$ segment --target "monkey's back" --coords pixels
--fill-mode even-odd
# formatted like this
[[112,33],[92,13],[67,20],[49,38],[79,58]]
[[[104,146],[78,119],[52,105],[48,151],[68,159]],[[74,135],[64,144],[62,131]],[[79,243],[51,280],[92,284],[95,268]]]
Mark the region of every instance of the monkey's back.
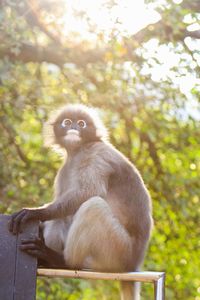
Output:
[[[140,174],[136,167],[119,151],[109,143],[101,142],[98,142],[89,144],[83,151],[87,151],[86,157],[89,157],[87,161],[83,161],[83,168],[89,168],[92,172],[87,181],[90,186],[94,180],[98,180],[99,174],[104,178],[104,182],[106,182],[106,191],[102,191],[100,186],[100,194],[96,196],[104,196],[105,200],[108,202],[112,209],[114,216],[116,216],[125,227],[131,235],[141,234],[148,237],[150,233],[152,221],[151,214],[151,199]],[[83,156],[85,156],[85,152]]]
[[148,238],[150,233],[152,224],[151,209],[151,199],[140,174],[136,167],[120,152],[111,145],[109,144],[105,144],[105,147],[109,149],[110,155],[105,157],[109,162],[112,167],[113,171],[109,178],[108,191],[108,195],[107,200],[113,209],[119,219],[131,235],[144,235]]

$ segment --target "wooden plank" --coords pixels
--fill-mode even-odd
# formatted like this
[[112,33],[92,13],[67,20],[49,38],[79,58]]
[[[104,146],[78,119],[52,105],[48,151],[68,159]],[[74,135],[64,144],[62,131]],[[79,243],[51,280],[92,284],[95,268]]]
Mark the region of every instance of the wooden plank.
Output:
[[8,232],[8,222],[10,217],[5,215],[0,215],[0,299],[5,300],[9,300],[13,299],[14,289],[15,266],[16,259],[15,255],[16,251],[16,236],[12,235]]
[[22,251],[20,251],[19,246],[21,243],[21,239],[37,236],[38,236],[39,230],[38,222],[29,222],[26,226],[22,233],[19,234],[17,240],[16,264],[15,287],[14,300],[34,300],[36,297],[36,283],[37,263],[37,259],[29,255]]
[[158,280],[162,277],[164,273],[162,272],[140,272],[118,273],[105,273],[101,272],[83,271],[70,270],[48,269],[38,269],[37,271],[37,275],[40,276],[56,277],[73,278],[92,279],[113,280],[128,281],[149,282],[154,282]]

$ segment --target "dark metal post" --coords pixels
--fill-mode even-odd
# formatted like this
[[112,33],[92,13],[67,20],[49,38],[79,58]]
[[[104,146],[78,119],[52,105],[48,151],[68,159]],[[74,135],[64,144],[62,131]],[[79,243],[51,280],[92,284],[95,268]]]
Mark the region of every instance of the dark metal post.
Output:
[[154,282],[154,299],[157,300],[165,300],[165,275],[163,272],[163,276],[158,279],[158,280]]

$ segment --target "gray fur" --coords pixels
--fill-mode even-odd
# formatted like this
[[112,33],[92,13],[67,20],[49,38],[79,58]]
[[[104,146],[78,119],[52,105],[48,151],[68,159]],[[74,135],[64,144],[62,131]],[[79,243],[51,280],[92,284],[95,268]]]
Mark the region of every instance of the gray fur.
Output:
[[[55,200],[45,208],[46,220],[54,219],[45,223],[44,235],[46,245],[56,250],[63,253],[67,266],[74,268],[91,268],[98,271],[106,271],[117,272],[138,270],[143,261],[149,239],[152,226],[151,207],[151,200],[149,194],[137,169],[129,160],[109,143],[107,137],[107,132],[100,121],[95,119],[89,110],[83,106],[70,105],[61,110],[51,121],[51,142],[58,144],[66,150],[66,160],[56,176],[55,185]],[[80,141],[74,144],[67,142],[63,139],[63,131],[53,126],[59,126],[61,119],[68,117],[78,119],[83,118],[92,124],[93,128],[86,128],[85,132],[80,131]],[[122,299],[130,300],[134,298],[131,285],[125,284]],[[92,138],[87,135],[87,131],[92,134]]]

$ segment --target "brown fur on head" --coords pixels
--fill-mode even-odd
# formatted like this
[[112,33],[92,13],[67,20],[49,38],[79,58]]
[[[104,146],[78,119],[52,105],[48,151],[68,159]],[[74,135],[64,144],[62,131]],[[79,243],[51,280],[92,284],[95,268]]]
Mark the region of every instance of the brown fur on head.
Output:
[[[46,146],[58,145],[63,148],[69,150],[80,147],[83,144],[90,142],[100,141],[107,140],[108,135],[105,127],[94,109],[80,104],[69,104],[52,113],[50,119],[45,123],[44,128],[44,137]],[[83,120],[85,122],[79,122]],[[82,127],[85,125],[85,128]]]

